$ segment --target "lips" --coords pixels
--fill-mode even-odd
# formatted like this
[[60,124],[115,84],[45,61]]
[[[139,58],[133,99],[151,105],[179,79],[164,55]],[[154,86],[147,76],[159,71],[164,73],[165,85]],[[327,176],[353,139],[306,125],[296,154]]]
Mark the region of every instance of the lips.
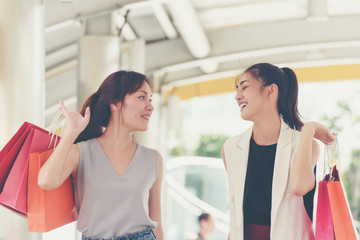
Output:
[[146,114],[147,115],[141,115],[141,117],[147,120],[151,119],[150,118],[150,115]]
[[240,105],[239,106],[241,110],[248,105],[246,104],[248,103],[242,102],[238,104]]

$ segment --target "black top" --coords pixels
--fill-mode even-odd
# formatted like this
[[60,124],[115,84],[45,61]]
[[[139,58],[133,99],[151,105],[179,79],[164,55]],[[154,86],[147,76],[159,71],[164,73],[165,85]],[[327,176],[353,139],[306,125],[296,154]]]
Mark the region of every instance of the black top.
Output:
[[[244,224],[270,225],[271,221],[271,207],[272,185],[274,165],[277,144],[269,145],[258,145],[251,137],[250,143],[249,156],[245,184],[243,205],[244,219]],[[313,201],[315,187],[303,197],[306,210],[312,221]]]
[[257,145],[251,137],[250,144],[249,155],[246,178],[245,182],[243,211],[244,213],[244,224],[270,225],[271,219],[271,204],[272,184],[274,164],[276,149],[277,144],[269,145],[265,146]]

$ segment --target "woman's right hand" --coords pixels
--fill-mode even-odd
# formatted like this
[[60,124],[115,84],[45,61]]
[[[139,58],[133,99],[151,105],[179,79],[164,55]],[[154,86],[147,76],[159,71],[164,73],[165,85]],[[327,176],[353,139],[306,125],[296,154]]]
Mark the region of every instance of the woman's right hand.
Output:
[[60,100],[60,106],[59,108],[63,111],[62,115],[66,118],[67,124],[67,130],[73,133],[79,134],[85,129],[88,124],[90,120],[90,109],[88,106],[85,111],[85,116],[82,116],[79,112],[69,111],[65,106],[62,100]]
[[319,140],[324,143],[324,144],[329,145],[333,143],[335,139],[336,133],[332,133],[327,127],[319,123],[315,122],[309,122],[304,125],[302,131],[307,131],[305,130],[312,131],[313,133],[313,137]]

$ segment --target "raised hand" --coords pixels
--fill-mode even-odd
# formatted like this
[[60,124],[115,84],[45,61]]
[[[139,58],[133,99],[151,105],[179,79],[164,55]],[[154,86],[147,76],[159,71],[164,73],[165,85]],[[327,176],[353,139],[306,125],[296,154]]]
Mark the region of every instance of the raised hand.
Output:
[[88,124],[90,120],[90,109],[88,106],[85,111],[85,116],[83,116],[78,112],[73,111],[69,111],[65,106],[62,100],[60,100],[60,107],[59,107],[62,111],[63,116],[66,118],[67,124],[67,130],[77,134],[79,134],[85,129]]

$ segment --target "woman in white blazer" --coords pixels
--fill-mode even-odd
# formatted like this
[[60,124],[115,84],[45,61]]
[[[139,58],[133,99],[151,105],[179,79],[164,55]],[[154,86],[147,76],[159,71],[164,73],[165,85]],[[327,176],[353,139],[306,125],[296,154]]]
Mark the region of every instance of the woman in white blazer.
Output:
[[225,167],[228,172],[230,200],[230,229],[229,240],[263,240],[267,239],[278,240],[301,240],[314,239],[311,220],[309,216],[312,214],[312,197],[310,213],[306,211],[303,196],[313,189],[314,192],[315,182],[314,168],[319,156],[319,144],[313,139],[315,138],[326,144],[331,144],[334,140],[333,134],[324,126],[316,122],[302,123],[297,107],[298,85],[295,73],[290,68],[279,68],[268,63],[259,63],[250,67],[236,79],[236,94],[235,98],[240,108],[242,119],[254,122],[252,127],[241,134],[228,139],[223,145],[222,152]]

